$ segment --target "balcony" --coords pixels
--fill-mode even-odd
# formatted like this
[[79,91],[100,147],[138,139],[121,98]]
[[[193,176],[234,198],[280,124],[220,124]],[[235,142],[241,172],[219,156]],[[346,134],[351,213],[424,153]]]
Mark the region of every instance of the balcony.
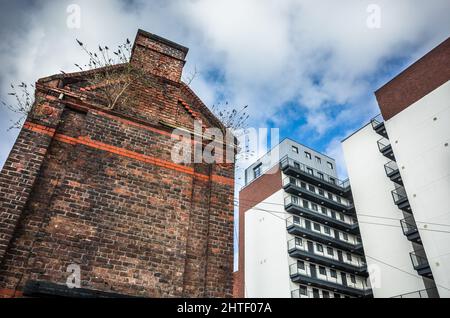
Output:
[[411,260],[414,268],[418,273],[419,275],[431,278],[432,276],[431,268],[430,267],[424,251],[421,251],[417,252],[411,252],[410,255]]
[[285,210],[290,213],[306,217],[306,218],[341,230],[347,232],[355,234],[359,233],[359,226],[357,222],[356,218],[352,218],[350,223],[345,222],[332,217],[327,214],[322,213],[318,211],[312,210],[301,205],[298,197],[293,196],[289,196],[284,199]]
[[338,278],[338,275],[335,277],[319,275],[318,274],[315,266],[305,265],[303,269],[298,268],[297,264],[291,264],[289,268],[291,280],[296,283],[327,289],[336,292],[356,297],[370,297],[372,294],[372,290],[364,283],[360,284],[354,283],[343,278]]
[[398,206],[398,208],[406,212],[411,213],[411,209],[409,201],[406,192],[405,188],[402,186],[397,186],[396,189],[392,190],[391,192],[393,199],[394,203]]
[[[304,198],[319,205],[324,206],[330,209],[345,213],[353,213],[354,209],[354,205],[351,203],[347,203],[346,200],[339,202],[329,198],[321,195],[313,191],[311,191],[307,188],[306,183],[303,183],[303,187],[301,181],[293,177],[287,177],[283,179],[283,187],[286,192],[292,194],[297,195],[302,198]],[[346,202],[347,204],[343,203]]]
[[417,226],[413,217],[409,216],[401,220],[400,221],[401,226],[404,234],[407,238],[409,241],[421,244],[421,239],[418,230]]
[[382,136],[386,138],[388,138],[387,132],[385,128],[384,121],[380,113],[378,116],[374,117],[371,121],[372,128],[376,131],[375,132]]
[[399,169],[396,162],[394,161],[390,161],[384,165],[384,167],[387,177],[389,177],[391,181],[392,181],[400,185],[403,185],[403,182],[400,174]]
[[409,293],[403,294],[397,296],[391,297],[394,298],[439,298],[439,294],[436,288],[427,288],[429,289],[425,289]]
[[379,150],[386,158],[393,160],[395,160],[394,154],[390,143],[389,139],[383,137],[379,140],[377,142]]
[[302,163],[297,162],[285,155],[280,161],[280,165],[283,172],[287,175],[295,177],[300,178],[305,181],[329,191],[331,191],[342,196],[346,196],[350,190],[350,187],[348,183],[345,183],[333,176],[323,173],[317,171],[317,170]]
[[338,259],[325,253],[325,248],[323,252],[321,252],[314,250],[314,245],[309,244],[303,240],[300,243],[299,240],[294,238],[288,241],[288,252],[291,257],[308,261],[311,261],[317,264],[352,273],[363,276],[368,276],[367,268],[367,264],[360,259],[352,256],[352,261],[348,261],[348,259],[343,256],[341,252],[337,254]]
[[293,216],[285,220],[286,222],[287,230],[289,234],[295,235],[321,243],[325,245],[341,249],[357,254],[362,255],[363,253],[363,247],[360,238],[355,242],[341,240],[339,236],[338,231],[334,230],[334,237],[331,233],[331,228],[330,230],[330,234],[324,234],[314,230],[311,227],[311,221],[299,218],[297,221]]
[[323,289],[322,293],[322,297],[320,297],[319,291],[315,292],[311,290],[308,290],[306,285],[301,285],[299,289],[292,290],[291,293],[291,298],[349,298],[349,296],[345,295],[335,292],[335,293],[328,291],[328,297],[324,297],[323,293],[324,291]]

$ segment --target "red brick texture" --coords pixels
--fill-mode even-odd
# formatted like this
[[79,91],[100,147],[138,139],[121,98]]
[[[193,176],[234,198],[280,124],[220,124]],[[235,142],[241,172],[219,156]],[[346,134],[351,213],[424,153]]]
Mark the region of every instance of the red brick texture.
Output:
[[378,90],[375,93],[380,109],[384,119],[388,120],[438,87],[447,82],[450,78],[450,38],[447,38],[445,41],[424,56],[401,73]]
[[278,165],[277,165],[251,183],[240,191],[239,196],[239,245],[238,270],[234,275],[234,297],[239,298],[245,298],[245,212],[247,211],[282,188],[282,182],[281,171]]
[[81,287],[126,295],[150,297],[231,297],[233,290],[233,222],[234,164],[176,164],[171,159],[171,149],[177,141],[172,138],[171,129],[161,123],[166,121],[177,127],[192,129],[194,117],[181,103],[187,103],[192,111],[208,127],[217,125],[217,120],[187,86],[179,81],[187,49],[143,31],[138,31],[131,62],[145,67],[150,79],[144,88],[142,83],[134,83],[132,88],[137,102],[131,110],[124,107],[108,111],[83,100],[73,84],[83,73],[54,76],[37,81],[37,94],[41,98],[30,114],[0,174],[0,297],[21,297],[26,282],[37,281],[65,284],[68,274],[65,269],[71,264],[81,265]]

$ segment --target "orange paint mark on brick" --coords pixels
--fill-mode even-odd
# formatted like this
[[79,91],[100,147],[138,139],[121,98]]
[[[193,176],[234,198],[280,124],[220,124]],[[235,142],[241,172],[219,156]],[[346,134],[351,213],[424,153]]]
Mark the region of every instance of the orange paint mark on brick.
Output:
[[[99,142],[91,139],[87,136],[81,136],[77,138],[72,137],[61,134],[55,134],[55,130],[41,125],[26,122],[23,126],[27,129],[44,134],[54,136],[55,140],[73,145],[82,144],[92,148],[98,149],[133,159],[150,164],[185,173],[192,175],[200,180],[209,181],[209,176],[197,173],[194,172],[193,168],[164,160],[151,156],[145,155],[121,148]],[[211,179],[214,182],[230,185],[234,185],[234,179],[213,175]]]

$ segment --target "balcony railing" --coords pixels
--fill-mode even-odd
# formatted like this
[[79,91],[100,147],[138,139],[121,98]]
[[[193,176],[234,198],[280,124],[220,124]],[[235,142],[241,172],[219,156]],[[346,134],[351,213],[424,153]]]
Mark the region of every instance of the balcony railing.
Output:
[[[358,231],[359,227],[358,223],[356,218],[348,216],[344,217],[345,220],[337,219],[337,212],[333,210],[329,209],[326,214],[319,210],[319,206],[317,206],[318,210],[315,210],[309,207],[302,204],[302,199],[296,196],[290,195],[284,198],[284,203],[286,211],[296,214],[302,215],[306,215],[310,219],[326,224],[330,223],[335,227],[347,232],[353,232]],[[334,211],[334,214],[328,211]]]
[[302,218],[294,216],[292,216],[286,219],[286,226],[289,233],[295,235],[300,235],[306,238],[310,238],[311,240],[335,247],[336,247],[356,253],[361,254],[362,252],[362,243],[361,238],[357,236],[353,236],[353,240],[345,240],[336,234],[340,232],[330,230],[329,235],[312,229],[311,226],[311,222]]
[[320,271],[318,272],[316,267],[312,268],[312,266],[304,263],[303,268],[299,268],[297,263],[289,265],[289,271],[291,278],[294,282],[301,282],[322,288],[328,288],[334,291],[344,292],[353,296],[365,296],[371,294],[371,288],[367,284],[365,280],[353,282],[349,279],[344,281],[343,280],[342,276],[336,273],[336,277],[332,277],[327,271],[325,275],[320,274]]
[[349,190],[349,182],[344,182],[335,177],[322,172],[319,172],[315,169],[302,163],[298,162],[291,158],[285,155],[280,161],[280,165],[283,170],[285,170],[289,168],[294,170],[315,181],[315,183],[321,184],[325,186],[331,187],[343,193]]
[[418,229],[413,217],[409,216],[411,217],[407,217],[401,220],[400,221],[404,235],[410,235],[415,233],[419,230]]
[[385,128],[384,121],[380,113],[379,115],[378,115],[372,119],[371,120],[371,124],[373,129],[380,135],[387,138],[388,137],[387,132]]
[[389,162],[384,165],[384,166],[386,173],[387,176],[390,177],[399,172],[398,166],[396,162],[394,161],[389,161]]
[[307,241],[300,238],[294,238],[288,241],[288,251],[291,257],[293,257],[307,260],[312,259],[316,263],[321,265],[328,266],[345,271],[350,271],[356,274],[363,275],[367,274],[367,264],[363,261],[361,257],[352,254],[351,262],[345,255],[341,259],[337,256],[340,255],[333,250],[333,254],[331,256],[326,250],[326,246],[323,246],[322,252],[314,248],[314,245],[309,247]]
[[325,192],[322,194],[317,193],[314,191],[310,190],[306,183],[294,177],[285,177],[282,182],[283,186],[287,192],[295,194],[303,193],[307,199],[311,200],[316,203],[323,205],[331,209],[340,209],[340,211],[347,212],[355,207],[353,205],[348,199],[338,196],[333,196],[332,198],[325,196]]
[[425,289],[409,293],[407,293],[392,297],[393,298],[435,298],[440,297],[436,288],[428,288],[430,289]]
[[[291,298],[327,298],[327,297],[323,297],[324,296],[323,292],[324,292],[322,289],[322,297],[320,297],[320,296],[319,292],[315,293],[312,291],[307,289],[307,286],[303,286],[306,288],[302,290],[300,289],[296,289],[291,291]],[[328,290],[328,296],[329,294],[328,298],[342,298],[347,296],[344,295],[339,293],[333,292],[329,292]],[[340,296],[336,297],[336,295]]]
[[420,255],[416,252],[410,252],[411,262],[412,260],[413,265],[416,270],[421,268],[428,267],[429,265],[427,258],[423,255]]
[[391,148],[391,144],[389,140],[389,139],[383,137],[377,141],[378,147],[381,153],[382,151],[383,153]]
[[400,209],[406,212],[411,212],[411,208],[409,202],[405,188],[403,186],[397,185],[395,189],[391,191],[392,197],[394,202],[398,207]]

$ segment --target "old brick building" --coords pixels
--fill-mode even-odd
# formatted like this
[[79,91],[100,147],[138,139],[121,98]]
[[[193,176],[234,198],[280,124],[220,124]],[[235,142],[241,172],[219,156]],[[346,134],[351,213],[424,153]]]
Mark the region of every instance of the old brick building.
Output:
[[[133,107],[125,105],[112,109],[106,109],[87,98],[85,92],[96,88],[86,86],[85,78],[100,70],[57,75],[41,79],[36,84],[36,104],[26,121],[0,175],[0,295],[4,297],[37,296],[44,294],[106,296],[125,295],[151,297],[232,297],[234,164],[176,164],[171,159],[171,149],[177,141],[172,134],[173,128],[182,128],[192,133],[194,119],[201,119],[204,127],[224,127],[180,78],[188,49],[152,34],[138,30],[130,62],[146,73],[146,83],[137,80],[132,85]],[[67,268],[71,263],[81,267],[81,289],[66,288]],[[117,65],[115,71],[120,72],[122,65]]]

